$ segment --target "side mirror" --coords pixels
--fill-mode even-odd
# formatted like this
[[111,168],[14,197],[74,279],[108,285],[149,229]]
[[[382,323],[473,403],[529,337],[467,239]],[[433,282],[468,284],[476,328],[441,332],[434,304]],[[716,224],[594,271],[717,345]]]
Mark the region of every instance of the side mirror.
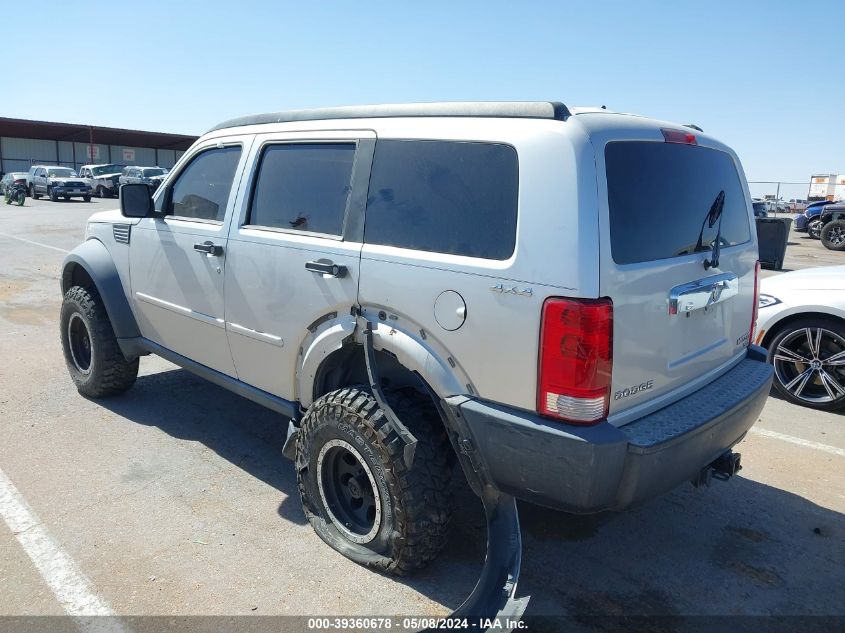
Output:
[[125,184],[120,186],[119,195],[121,212],[123,216],[133,218],[144,218],[152,216],[154,212],[154,203],[148,186],[144,184]]

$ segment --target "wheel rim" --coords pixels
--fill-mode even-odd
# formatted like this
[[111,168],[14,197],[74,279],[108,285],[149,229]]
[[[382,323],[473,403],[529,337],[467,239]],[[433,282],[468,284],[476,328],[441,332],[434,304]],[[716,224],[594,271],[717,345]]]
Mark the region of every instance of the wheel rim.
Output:
[[840,226],[834,226],[829,230],[827,238],[830,243],[836,246],[838,246],[845,242],[845,230]]
[[813,237],[819,238],[821,231],[821,223],[817,221],[811,222],[808,226],[808,233]]
[[78,371],[84,374],[89,374],[91,369],[92,349],[91,339],[86,324],[78,313],[75,313],[70,316],[67,329],[68,339],[68,345],[74,365]]
[[345,440],[331,440],[322,447],[319,454],[317,467],[319,491],[325,508],[334,525],[351,541],[363,544],[373,540],[381,527],[381,503],[379,491],[370,468],[357,450]]
[[831,403],[845,398],[845,339],[836,333],[821,327],[811,327],[793,331],[781,340],[776,349],[773,361],[776,377],[782,387],[794,397],[805,402],[817,404]]

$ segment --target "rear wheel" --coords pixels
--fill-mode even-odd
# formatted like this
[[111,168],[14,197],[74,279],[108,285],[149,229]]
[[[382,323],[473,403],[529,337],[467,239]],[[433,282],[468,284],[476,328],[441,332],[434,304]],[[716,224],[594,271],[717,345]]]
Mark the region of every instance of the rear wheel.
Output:
[[126,391],[136,380],[139,363],[138,358],[128,362],[121,351],[102,301],[96,290],[74,286],[65,293],[60,314],[61,342],[68,371],[79,392],[85,396],[97,398],[115,395]]
[[40,198],[40,194],[37,193],[34,185],[30,185],[30,197],[36,200]]
[[835,410],[845,406],[845,323],[832,319],[809,317],[792,322],[779,331],[769,346],[768,359],[774,365],[774,388],[790,402],[821,410]]
[[823,245],[830,250],[839,251],[845,250],[845,220],[834,220],[825,225],[821,232],[821,240]]
[[446,541],[452,509],[451,484],[452,449],[443,427],[431,403],[413,393],[391,393],[391,407],[418,440],[412,467],[406,467],[403,455],[404,445],[371,394],[361,389],[345,388],[326,394],[311,405],[303,421],[296,448],[297,479],[305,515],[318,535],[334,549],[357,563],[393,573],[404,574],[424,566],[436,557]]

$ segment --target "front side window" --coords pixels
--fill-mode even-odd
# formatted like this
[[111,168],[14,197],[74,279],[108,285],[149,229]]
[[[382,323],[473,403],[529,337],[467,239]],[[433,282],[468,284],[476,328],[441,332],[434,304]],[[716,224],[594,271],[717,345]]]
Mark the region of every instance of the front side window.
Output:
[[366,210],[365,242],[425,251],[499,260],[508,259],[515,251],[518,196],[518,160],[516,150],[508,145],[491,143],[415,140],[379,140],[376,144]]
[[206,150],[197,154],[178,176],[171,190],[169,214],[181,217],[222,222],[236,170],[241,154],[240,145]]
[[356,147],[353,143],[315,143],[311,144],[286,144],[270,145],[263,151],[250,210],[248,225],[303,231],[332,235],[342,235],[347,201],[351,187],[352,170]]

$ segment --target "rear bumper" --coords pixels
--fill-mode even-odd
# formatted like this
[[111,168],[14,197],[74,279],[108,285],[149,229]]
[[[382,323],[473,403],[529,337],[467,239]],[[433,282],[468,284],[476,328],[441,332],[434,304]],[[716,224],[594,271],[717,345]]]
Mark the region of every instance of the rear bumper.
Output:
[[695,477],[701,470],[742,439],[756,420],[768,396],[773,372],[761,348],[751,347],[746,358],[720,377],[698,391],[671,405],[619,428],[605,422],[589,427],[580,427],[558,423],[523,411],[463,397],[450,398],[446,402],[469,436],[471,445],[464,446],[485,482],[502,491],[529,502],[577,513],[591,513],[628,507],[662,494]]

